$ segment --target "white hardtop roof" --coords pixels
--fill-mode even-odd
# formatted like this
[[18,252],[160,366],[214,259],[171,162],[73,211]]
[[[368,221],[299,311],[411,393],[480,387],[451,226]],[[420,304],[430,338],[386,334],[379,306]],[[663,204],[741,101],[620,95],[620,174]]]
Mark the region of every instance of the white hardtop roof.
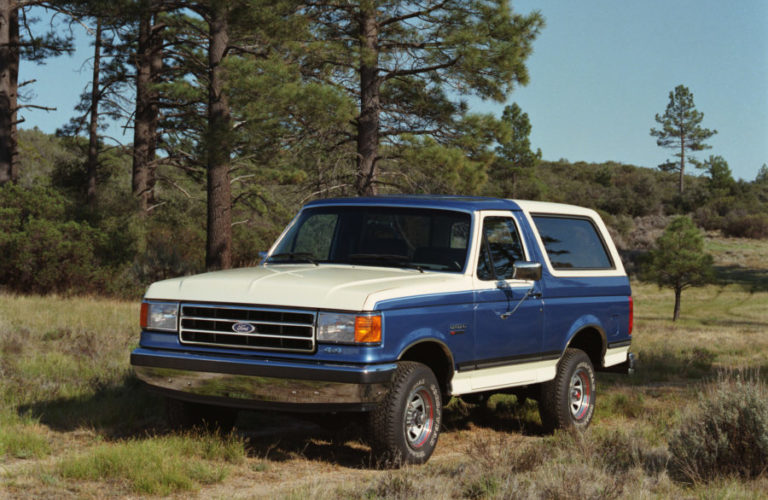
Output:
[[559,203],[523,200],[513,200],[522,210],[528,213],[560,214],[567,215],[575,215],[596,217],[598,215],[594,210],[579,206]]

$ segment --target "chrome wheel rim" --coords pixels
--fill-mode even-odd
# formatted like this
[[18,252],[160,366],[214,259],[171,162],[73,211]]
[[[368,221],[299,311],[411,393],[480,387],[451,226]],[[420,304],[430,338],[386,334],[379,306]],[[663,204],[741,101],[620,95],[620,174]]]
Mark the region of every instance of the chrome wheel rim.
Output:
[[571,414],[575,420],[580,420],[584,418],[589,410],[592,398],[592,390],[591,381],[588,372],[582,368],[578,368],[571,378],[569,386],[569,405]]
[[432,397],[425,387],[419,386],[411,392],[407,400],[405,412],[404,427],[407,442],[410,447],[416,449],[422,447],[427,441],[432,433],[435,415],[434,412],[434,403]]

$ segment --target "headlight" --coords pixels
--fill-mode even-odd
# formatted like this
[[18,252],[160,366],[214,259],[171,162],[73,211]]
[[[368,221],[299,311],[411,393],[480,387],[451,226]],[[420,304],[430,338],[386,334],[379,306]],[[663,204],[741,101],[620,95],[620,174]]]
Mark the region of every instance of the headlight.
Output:
[[358,343],[370,344],[381,342],[381,315],[375,314],[359,314],[327,313],[321,312],[318,317],[317,338],[318,342],[341,343],[353,344]]
[[143,329],[177,332],[178,314],[179,304],[174,302],[143,302],[141,306],[141,315],[140,322]]

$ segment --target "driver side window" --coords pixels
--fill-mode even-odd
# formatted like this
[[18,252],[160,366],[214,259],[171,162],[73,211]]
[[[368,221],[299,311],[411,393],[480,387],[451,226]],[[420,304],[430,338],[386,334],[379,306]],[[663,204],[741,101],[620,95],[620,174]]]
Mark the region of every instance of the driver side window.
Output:
[[525,259],[522,245],[513,219],[509,217],[486,217],[483,223],[481,248],[477,271],[478,278],[482,280],[492,280],[511,279],[514,271],[514,263]]

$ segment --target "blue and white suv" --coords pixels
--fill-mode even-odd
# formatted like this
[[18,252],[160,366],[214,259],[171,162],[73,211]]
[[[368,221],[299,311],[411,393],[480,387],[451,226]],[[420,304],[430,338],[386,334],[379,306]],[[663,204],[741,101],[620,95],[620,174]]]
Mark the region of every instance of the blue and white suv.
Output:
[[434,450],[440,430],[442,405],[452,396],[478,397],[494,392],[512,392],[537,397],[544,428],[588,426],[595,409],[595,370],[628,371],[634,365],[630,348],[633,303],[628,277],[604,223],[594,211],[571,205],[475,197],[395,196],[320,200],[305,205],[257,267],[228,270],[161,281],[150,286],[142,304],[140,345],[130,357],[139,378],[168,396],[168,419],[179,424],[199,420],[232,421],[237,408],[339,413],[340,420],[349,412],[368,412],[370,438],[376,457],[396,463],[424,463]]

